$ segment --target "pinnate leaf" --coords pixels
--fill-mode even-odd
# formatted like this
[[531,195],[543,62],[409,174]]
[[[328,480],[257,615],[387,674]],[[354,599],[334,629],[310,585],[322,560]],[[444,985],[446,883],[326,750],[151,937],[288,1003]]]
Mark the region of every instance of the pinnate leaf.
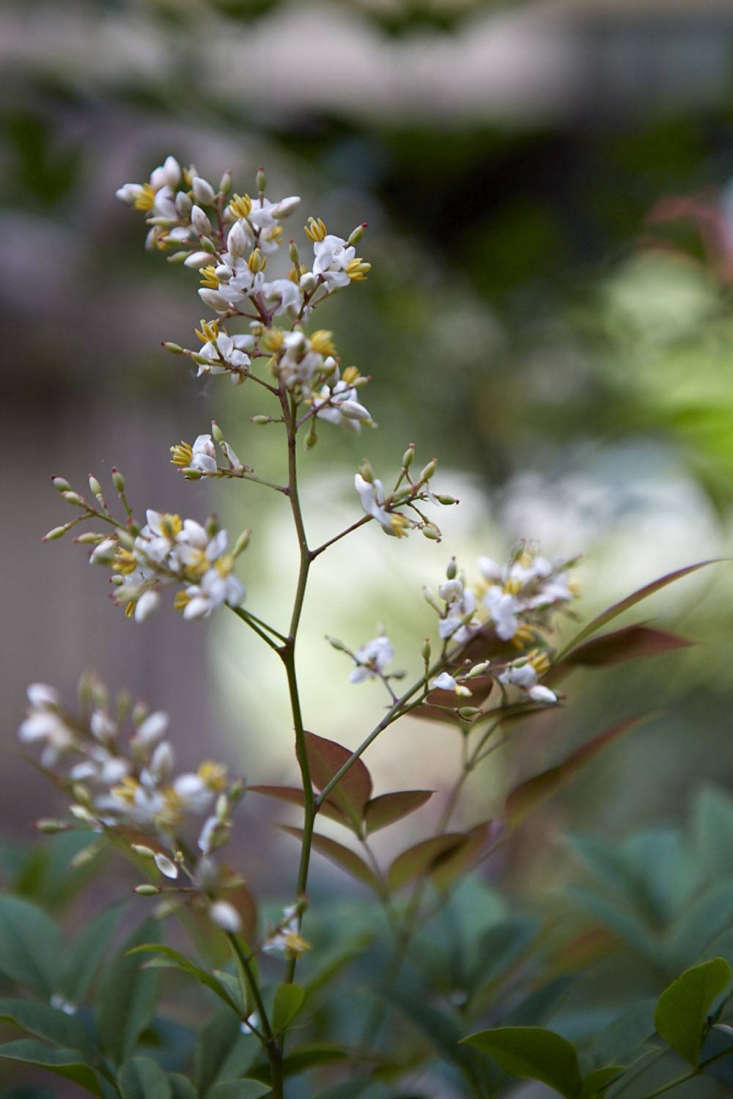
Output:
[[563,660],[564,664],[588,666],[604,666],[655,655],[664,652],[690,646],[695,643],[682,636],[641,624],[634,624],[583,642],[566,654]]
[[59,973],[64,956],[63,941],[59,929],[45,912],[29,901],[13,896],[0,896],[0,971],[23,987],[30,989],[47,999],[59,990]]
[[420,842],[404,851],[394,859],[387,873],[387,882],[390,890],[395,890],[422,875],[429,872],[441,857],[464,846],[468,837],[465,833],[446,833]]
[[[248,791],[264,795],[304,808],[305,798],[302,788],[272,785],[249,785]],[[350,826],[349,820],[337,806],[328,799],[319,806],[318,812],[324,816],[346,826]]]
[[582,1084],[576,1050],[571,1043],[551,1030],[539,1027],[523,1027],[501,1027],[478,1032],[463,1039],[491,1057],[507,1072],[514,1076],[536,1080],[549,1086],[568,1099],[580,1099]]
[[154,936],[157,925],[154,920],[146,920],[126,941],[119,954],[104,969],[97,993],[97,1027],[102,1047],[116,1064],[121,1064],[130,1056],[140,1034],[153,1016],[156,1002],[157,973],[142,968],[141,959],[130,953],[134,947],[150,941]]
[[505,815],[510,826],[515,827],[542,803],[558,791],[591,759],[605,747],[643,722],[649,719],[649,715],[639,715],[615,724],[576,750],[560,764],[522,783],[509,794],[505,804]]
[[388,793],[369,800],[365,807],[364,819],[368,835],[395,822],[414,812],[427,802],[432,795],[434,791],[422,790],[413,790]]
[[[380,884],[374,872],[362,858],[349,848],[319,833],[314,833],[312,841],[313,848],[333,862],[351,876],[373,889],[376,893],[380,893]],[[292,826],[281,826],[282,830],[299,839],[303,838],[303,830]]]
[[228,991],[216,977],[191,962],[187,957],[176,950],[160,943],[144,943],[132,949],[129,954],[144,953],[152,953],[157,957],[151,962],[146,963],[147,968],[156,967],[170,967],[175,968],[191,976],[199,982],[209,988],[237,1014],[239,1014],[239,1007],[230,995]]
[[[372,791],[372,781],[370,773],[361,759],[356,759],[329,796],[334,804],[346,814],[347,818],[359,823],[363,817],[364,807],[370,798]],[[305,737],[311,779],[318,789],[322,790],[340,769],[352,757],[352,751],[334,741],[306,732]]]
[[727,987],[731,979],[732,973],[729,963],[722,957],[717,957],[687,969],[664,990],[657,1003],[654,1020],[658,1034],[682,1057],[694,1068],[698,1065],[703,1039],[703,1028],[710,1008],[715,1000]]
[[0,1021],[11,1021],[27,1032],[64,1048],[81,1050],[85,1048],[87,1041],[86,1031],[78,1018],[48,1004],[22,999],[9,999],[0,999]]

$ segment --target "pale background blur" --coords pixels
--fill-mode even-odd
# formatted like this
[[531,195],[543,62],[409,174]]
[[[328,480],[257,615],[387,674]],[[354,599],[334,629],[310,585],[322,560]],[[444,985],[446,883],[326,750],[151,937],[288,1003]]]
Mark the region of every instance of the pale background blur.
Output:
[[[251,485],[216,494],[178,479],[167,462],[169,444],[205,431],[215,415],[245,461],[265,473],[274,438],[248,425],[256,395],[217,378],[203,386],[159,346],[163,338],[188,343],[201,313],[190,274],[143,253],[141,219],[113,198],[121,182],[143,179],[170,152],[215,180],[228,167],[242,191],[264,163],[272,193],[304,195],[292,232],[313,212],[339,233],[368,220],[362,254],[375,265],[369,281],[330,302],[321,315],[345,357],[375,379],[363,398],[382,428],[355,438],[323,425],[318,448],[304,460],[309,525],[326,536],[359,515],[352,474],[365,453],[388,476],[411,439],[420,458],[441,457],[438,485],[464,502],[441,517],[446,542],[392,541],[370,528],[320,562],[300,656],[308,727],[351,745],[380,717],[379,686],[348,687],[348,664],[322,640],[328,632],[358,647],[384,622],[395,642],[398,666],[413,670],[432,614],[419,595],[423,582],[436,584],[452,552],[470,573],[480,552],[500,557],[519,536],[537,539],[549,554],[586,554],[580,570],[589,614],[665,569],[729,550],[733,449],[731,278],[733,271],[733,11],[729,3],[597,2],[486,4],[445,0],[313,3],[96,0],[61,4],[5,2],[0,12],[3,73],[0,309],[5,333],[0,412],[10,467],[3,479],[4,656],[0,667],[6,747],[3,828],[25,838],[35,817],[50,810],[48,789],[14,753],[26,682],[40,678],[70,693],[85,666],[170,713],[182,763],[217,754],[260,782],[291,776],[289,726],[275,660],[224,612],[209,623],[182,623],[170,609],[138,627],[107,600],[105,578],[70,541],[43,546],[39,535],[69,517],[47,478],[60,472],[81,488],[89,470],[108,483],[112,465],[123,468],[137,513],[149,506],[202,517],[214,506],[232,531],[252,525],[256,535],[240,566],[251,610],[285,620],[293,539],[284,508]],[[563,725],[528,736],[475,783],[465,822],[496,808],[509,775],[539,769],[570,743],[637,709],[661,710],[661,718],[591,769],[586,781],[552,804],[540,827],[570,824],[622,832],[635,825],[684,816],[691,792],[707,779],[730,784],[733,762],[729,736],[733,586],[724,564],[657,598],[642,614],[700,639],[698,648],[567,684],[574,699]],[[440,782],[451,768],[452,735],[439,727],[405,723],[368,756],[383,789]],[[268,809],[247,801],[247,823]]]

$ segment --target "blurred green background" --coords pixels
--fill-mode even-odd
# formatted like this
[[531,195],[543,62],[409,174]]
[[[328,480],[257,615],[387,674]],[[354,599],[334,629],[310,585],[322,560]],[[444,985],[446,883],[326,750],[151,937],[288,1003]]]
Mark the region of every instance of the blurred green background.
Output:
[[[264,164],[273,196],[298,192],[304,200],[291,232],[312,212],[339,234],[369,222],[361,253],[374,265],[369,280],[328,302],[321,315],[344,358],[374,378],[363,397],[382,430],[349,437],[326,425],[304,463],[309,524],[325,537],[360,514],[351,476],[364,454],[388,477],[413,439],[420,459],[441,458],[437,485],[463,499],[444,519],[445,542],[389,540],[370,528],[337,549],[316,575],[301,659],[307,723],[319,733],[355,745],[381,712],[377,685],[348,686],[348,665],[322,639],[329,632],[358,647],[384,622],[395,642],[398,666],[417,671],[422,638],[434,625],[420,586],[438,581],[452,553],[471,575],[479,552],[500,558],[520,536],[538,541],[546,554],[582,555],[583,613],[591,614],[664,570],[728,551],[733,482],[733,98],[733,13],[728,3],[620,2],[473,3],[468,0],[366,0],[336,3],[163,0],[16,3],[5,0],[0,17],[3,71],[0,309],[5,333],[0,412],[11,469],[3,478],[6,645],[2,671],[9,786],[3,809],[6,830],[23,837],[50,794],[12,754],[26,681],[44,679],[70,692],[83,666],[171,712],[182,764],[218,754],[259,782],[291,775],[289,726],[276,662],[222,613],[210,623],[181,624],[171,611],[137,628],[104,598],[105,580],[70,543],[40,545],[39,535],[66,517],[46,478],[60,472],[79,485],[90,469],[103,480],[116,463],[126,472],[132,502],[202,517],[214,506],[231,529],[252,525],[256,535],[240,569],[252,611],[283,617],[290,588],[293,540],[285,510],[250,485],[229,494],[179,480],[167,462],[169,444],[207,430],[214,414],[244,460],[264,473],[276,447],[274,436],[249,424],[256,396],[216,378],[202,385],[159,346],[165,338],[189,344],[200,313],[190,273],[142,252],[143,227],[113,196],[121,182],[142,179],[170,152],[215,180],[229,167],[241,192]],[[568,681],[568,710],[517,738],[500,762],[473,783],[465,822],[498,810],[505,783],[557,760],[566,748],[622,716],[653,708],[658,718],[600,760],[519,839],[504,868],[517,879],[542,884],[559,872],[545,837],[566,826],[619,835],[656,821],[682,822],[694,792],[707,780],[728,786],[733,778],[730,566],[722,563],[657,596],[641,614],[700,640],[696,648]],[[368,757],[382,788],[441,783],[452,766],[455,738],[446,728],[405,722]],[[256,835],[265,807],[250,798],[246,818]],[[267,878],[270,858],[254,852],[252,874]]]

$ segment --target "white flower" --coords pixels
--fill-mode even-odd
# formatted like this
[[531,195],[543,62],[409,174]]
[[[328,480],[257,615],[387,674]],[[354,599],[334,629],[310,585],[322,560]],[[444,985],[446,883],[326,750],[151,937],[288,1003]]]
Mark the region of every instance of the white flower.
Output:
[[521,605],[515,596],[506,592],[498,585],[494,584],[490,586],[484,599],[484,603],[490,614],[498,637],[502,640],[510,640],[516,632],[519,626],[518,614],[521,609]]
[[[214,342],[209,341],[202,346],[199,355],[208,361],[199,364],[197,377],[206,374],[216,374],[227,373],[229,369],[242,370],[248,367],[252,361],[248,353],[254,345],[254,338],[249,334],[237,334],[233,336],[221,331]],[[208,438],[202,435],[198,438]]]
[[355,258],[355,248],[348,245],[345,240],[337,236],[329,234],[320,241],[316,241],[313,246],[314,254],[313,274],[321,279],[329,293],[333,290],[349,285],[350,280],[346,270],[347,265]]
[[165,712],[157,711],[146,716],[139,726],[132,740],[133,746],[144,748],[152,747],[159,742],[166,732],[169,722],[169,717]]
[[33,708],[39,709],[56,708],[60,703],[60,697],[56,689],[46,684],[40,683],[33,683],[27,686],[26,692],[28,700]]
[[472,692],[466,687],[459,684],[453,676],[444,671],[434,679],[431,685],[433,689],[453,691],[457,696],[470,696]]
[[75,740],[72,732],[57,713],[47,709],[32,710],[30,715],[21,723],[18,732],[19,739],[27,744],[37,741],[46,742],[41,758],[43,766],[50,767],[55,763],[59,755],[74,746]]
[[298,285],[288,279],[277,279],[270,282],[263,282],[259,292],[267,310],[275,315],[290,311],[295,314],[300,309],[301,301],[301,293]]
[[219,900],[214,902],[209,909],[209,915],[213,923],[223,930],[227,932],[235,934],[241,931],[241,919],[236,909],[228,902]]
[[557,696],[554,691],[541,684],[537,684],[529,689],[528,694],[533,701],[541,702],[554,703],[558,701]]
[[135,604],[134,617],[136,622],[143,622],[158,608],[160,601],[160,597],[157,591],[149,589],[142,593]]
[[208,789],[204,781],[197,773],[185,773],[176,777],[172,785],[176,794],[181,801],[185,809],[197,813],[204,812],[211,802],[213,795],[212,791]]
[[361,429],[361,422],[374,423],[368,410],[356,400],[358,391],[341,379],[332,387],[327,385],[323,386],[318,397],[313,398],[313,407],[317,409],[317,417],[337,425],[342,425],[358,433]]
[[526,689],[533,687],[537,682],[537,671],[530,662],[526,662],[518,665],[512,665],[506,668],[504,672],[500,674],[499,681],[506,685],[514,685]]
[[198,585],[191,585],[186,590],[188,600],[183,611],[183,616],[188,619],[207,616],[216,608],[224,603],[230,606],[239,606],[245,597],[247,591],[237,577],[232,574],[222,575],[216,567],[208,570]]
[[217,473],[216,449],[210,434],[202,434],[197,436],[193,444],[192,451],[192,459],[190,463],[190,468],[198,470],[204,473]]
[[212,185],[206,180],[198,176],[194,176],[191,183],[192,190],[197,203],[204,205],[209,205],[213,203],[215,195]]
[[154,169],[150,176],[150,184],[156,192],[165,186],[172,187],[177,187],[181,177],[181,171],[179,163],[173,156],[169,155],[166,159],[163,165]]
[[178,869],[174,862],[162,853],[156,853],[154,856],[154,862],[161,874],[170,879],[176,879],[178,876]]
[[439,636],[444,640],[449,639],[461,644],[470,639],[474,631],[480,624],[473,616],[476,609],[476,600],[473,592],[466,588],[461,580],[456,579],[443,582],[439,588],[439,595],[447,602],[446,615],[439,620],[438,627]]
[[367,481],[357,472],[354,481],[355,487],[360,498],[363,510],[377,520],[388,533],[394,533],[391,527],[391,520],[390,516],[383,507],[384,499],[384,490],[380,480]]
[[394,650],[387,636],[382,634],[358,649],[355,655],[357,665],[351,673],[349,678],[351,683],[358,683],[367,678],[375,678],[384,673],[386,667],[394,657]]

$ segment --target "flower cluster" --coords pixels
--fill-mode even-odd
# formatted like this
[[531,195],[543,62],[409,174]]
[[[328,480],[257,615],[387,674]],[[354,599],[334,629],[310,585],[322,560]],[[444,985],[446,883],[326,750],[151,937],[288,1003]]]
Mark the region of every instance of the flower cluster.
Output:
[[29,710],[18,731],[20,742],[42,746],[41,763],[73,800],[69,810],[74,820],[98,830],[132,830],[132,834],[149,833],[157,840],[151,851],[160,872],[171,879],[179,876],[176,862],[180,839],[192,819],[209,813],[198,834],[198,846],[203,855],[209,855],[228,838],[230,812],[241,793],[240,783],[230,783],[224,765],[204,760],[195,772],[176,773],[173,749],[166,737],[169,719],[163,711],[148,712],[143,705],[132,706],[128,697],[122,694],[111,708],[104,686],[88,675],[80,683],[81,714],[72,714],[64,708],[57,690],[42,683],[31,684],[27,691]]
[[[362,423],[373,424],[368,410],[357,399],[357,389],[368,382],[353,365],[342,370],[329,332],[320,329],[307,336],[302,327],[316,306],[330,294],[366,277],[371,266],[356,255],[355,246],[366,227],[360,224],[347,239],[329,233],[322,219],[309,217],[304,231],[314,253],[310,265],[302,261],[294,241],[288,247],[288,269],[272,278],[269,271],[283,238],[282,220],[294,212],[301,200],[295,195],[273,202],[265,197],[265,173],[257,172],[257,196],[231,194],[231,181],[227,173],[216,189],[192,166],[183,170],[172,156],[142,184],[126,184],[117,191],[119,199],[146,213],[149,227],[148,247],[170,252],[170,259],[200,272],[199,299],[217,314],[216,320],[202,320],[196,331],[201,346],[195,350],[167,342],[170,351],[187,355],[197,365],[197,376],[227,374],[237,384],[249,377],[265,385],[269,384],[253,370],[257,359],[264,360],[265,370],[282,386],[311,407],[310,415],[358,432]],[[226,323],[234,319],[248,321],[248,332],[230,332]],[[285,321],[285,328],[275,323],[279,317]]]
[[[64,499],[82,512],[76,519],[49,532],[45,537],[50,540],[60,537],[78,522],[88,518],[102,520],[113,527],[109,533],[86,532],[75,540],[92,546],[89,562],[110,568],[114,602],[123,607],[127,615],[141,622],[157,609],[160,601],[159,587],[171,584],[180,585],[173,604],[187,619],[205,617],[220,605],[239,606],[245,597],[245,588],[233,572],[236,558],[248,544],[249,532],[244,532],[230,551],[227,532],[219,527],[213,515],[204,525],[192,519],[148,509],[145,524],[141,525],[134,520],[126,498],[124,479],[116,469],[113,473],[114,484],[127,513],[127,522],[123,524],[112,517],[96,478],[90,476],[90,487],[97,505],[72,490],[65,478],[55,477],[54,483]],[[210,436],[199,436],[193,448],[184,443],[175,448],[174,461],[180,463],[180,452],[185,451],[186,472],[211,471],[206,462],[213,447]],[[230,447],[230,465],[237,461],[240,472],[244,470]]]
[[[429,482],[438,467],[437,459],[432,459],[422,470],[417,480],[413,480],[409,472],[414,456],[414,445],[410,444],[403,456],[401,470],[391,493],[386,493],[382,481],[376,477],[370,463],[364,459],[354,479],[354,485],[366,515],[377,520],[386,534],[398,538],[406,537],[411,529],[419,529],[429,540],[440,541],[442,536],[436,524],[427,518],[417,506],[418,501],[441,505],[449,505],[459,503],[454,497],[443,494],[434,494],[429,487]],[[412,514],[407,514],[399,508],[408,508]]]

